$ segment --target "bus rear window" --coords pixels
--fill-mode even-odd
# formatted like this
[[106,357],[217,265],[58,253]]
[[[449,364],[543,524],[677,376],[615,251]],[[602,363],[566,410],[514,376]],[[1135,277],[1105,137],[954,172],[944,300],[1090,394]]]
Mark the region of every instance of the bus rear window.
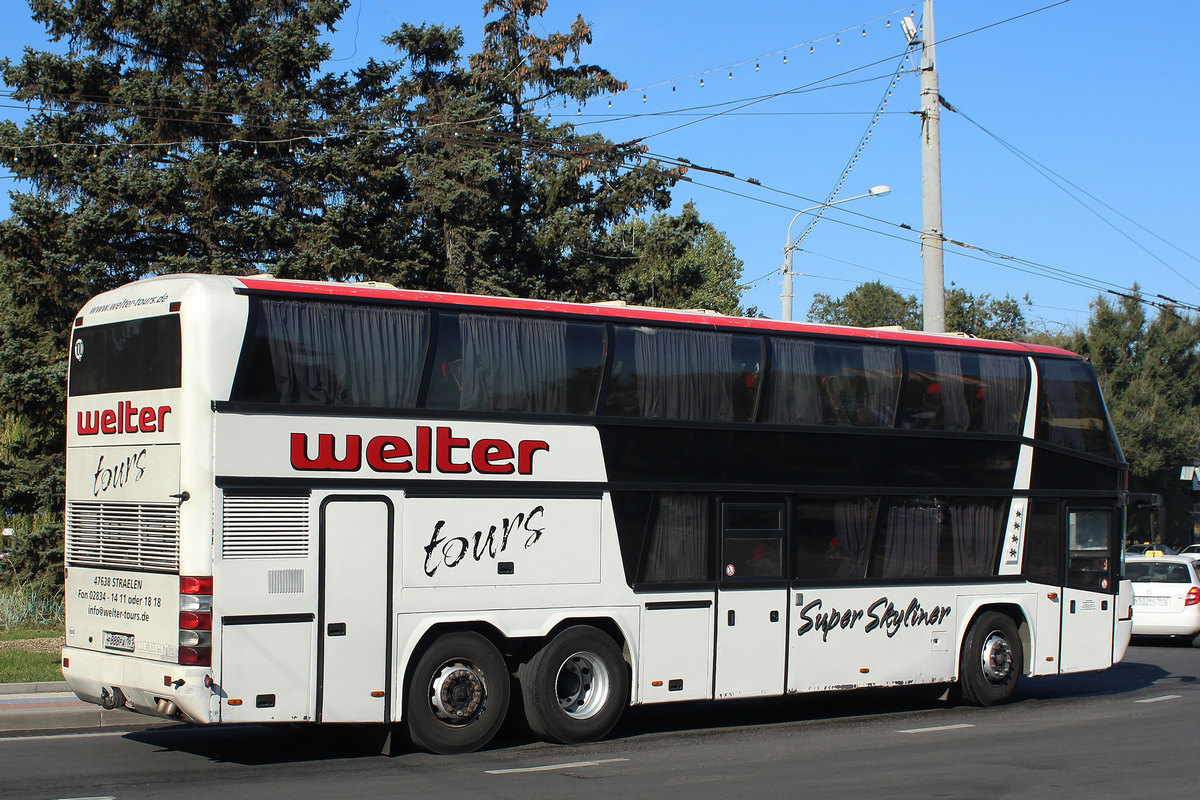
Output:
[[108,393],[176,388],[181,385],[181,333],[178,313],[161,316],[79,328],[74,331],[70,357],[69,396],[78,396]]
[[1138,562],[1132,563],[1126,562],[1125,577],[1133,582],[1146,583],[1169,583],[1188,584],[1192,583],[1192,578],[1186,564],[1161,562],[1150,563]]

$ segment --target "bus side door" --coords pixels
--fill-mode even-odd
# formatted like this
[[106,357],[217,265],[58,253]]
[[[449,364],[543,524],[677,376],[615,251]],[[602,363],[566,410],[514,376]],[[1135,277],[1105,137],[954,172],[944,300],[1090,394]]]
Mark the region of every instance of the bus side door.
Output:
[[1064,673],[1103,669],[1112,665],[1117,581],[1115,566],[1118,562],[1120,541],[1114,509],[1068,505],[1065,510],[1066,558],[1066,576],[1062,600],[1060,670]]
[[385,722],[389,720],[390,690],[389,657],[391,646],[391,597],[394,513],[393,505],[386,497],[343,495],[326,498],[321,507],[321,558],[318,669],[318,720],[324,722]]
[[717,597],[714,698],[783,694],[785,689],[788,618],[788,590],[784,577],[786,504],[780,503],[725,502],[721,504],[721,562]]

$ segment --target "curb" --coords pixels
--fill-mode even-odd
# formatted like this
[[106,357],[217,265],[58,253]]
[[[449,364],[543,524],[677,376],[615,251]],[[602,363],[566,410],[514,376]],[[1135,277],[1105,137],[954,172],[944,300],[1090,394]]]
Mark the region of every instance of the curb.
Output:
[[76,733],[98,730],[133,730],[177,724],[173,721],[140,714],[122,708],[108,709],[81,700],[68,689],[66,682],[38,682],[18,684],[0,684],[0,737],[60,733]]
[[123,709],[107,710],[77,701],[65,701],[60,703],[48,703],[44,706],[20,707],[5,709],[0,715],[0,736],[33,735],[52,733],[76,733],[101,730],[108,731],[133,730],[160,726],[156,723],[172,724],[166,720],[156,720]]
[[68,685],[64,680],[57,682],[43,682],[21,683],[0,684],[0,695],[29,694],[56,693],[70,692]]

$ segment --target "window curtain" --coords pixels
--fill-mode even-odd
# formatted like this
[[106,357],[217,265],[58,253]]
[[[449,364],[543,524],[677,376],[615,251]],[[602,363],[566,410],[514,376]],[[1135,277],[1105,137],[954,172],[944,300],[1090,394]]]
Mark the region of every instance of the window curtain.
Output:
[[892,427],[895,421],[899,382],[900,356],[898,348],[867,345],[863,349],[864,369],[866,374],[867,388],[867,411],[874,424],[881,427]]
[[841,559],[837,569],[837,577],[842,578],[862,578],[865,574],[873,504],[867,500],[838,502],[834,506],[834,530],[841,553]]
[[635,332],[634,362],[637,379],[637,397],[640,416],[652,418],[707,420],[728,420],[732,418],[732,334],[638,328]]
[[885,545],[880,575],[885,578],[926,577],[935,575],[937,568],[937,551],[939,527],[937,507],[931,506],[891,506],[888,510]]
[[999,518],[997,508],[989,505],[961,503],[950,507],[950,518],[954,549],[953,553],[955,574],[962,576],[983,576],[993,574],[999,545],[1000,531],[997,524]]
[[281,404],[345,405],[380,407],[414,407],[428,341],[429,320],[427,311],[390,307],[359,306],[330,303],[262,299],[260,305]]
[[677,582],[702,581],[712,578],[707,574],[710,534],[709,505],[705,497],[697,495],[663,495],[658,498],[657,510],[649,547],[646,556],[642,579],[647,582]]
[[820,424],[823,420],[818,374],[815,362],[815,343],[809,340],[771,337],[770,341],[771,353],[771,370],[763,416],[764,422],[800,424]]
[[562,413],[565,409],[565,386],[567,374],[566,337],[567,322],[558,320],[522,319],[500,316],[463,313],[458,316],[462,343],[462,386],[460,408],[475,410],[517,411],[533,413]]
[[1044,374],[1042,382],[1043,391],[1045,396],[1048,434],[1050,443],[1056,445],[1078,450],[1085,450],[1084,438],[1078,405],[1075,394],[1075,387],[1068,370],[1058,368],[1057,364],[1048,370],[1044,361],[1041,368],[1048,374],[1052,370],[1060,375]]
[[1023,421],[1021,415],[1027,392],[1026,382],[1022,361],[1018,358],[994,355],[980,355],[979,359],[980,375],[983,388],[983,431],[991,433],[1015,434],[1021,431]]
[[963,375],[961,352],[953,351],[939,351],[934,353],[938,385],[943,408],[943,430],[959,432],[968,430],[970,423],[970,412],[966,396],[966,388]]

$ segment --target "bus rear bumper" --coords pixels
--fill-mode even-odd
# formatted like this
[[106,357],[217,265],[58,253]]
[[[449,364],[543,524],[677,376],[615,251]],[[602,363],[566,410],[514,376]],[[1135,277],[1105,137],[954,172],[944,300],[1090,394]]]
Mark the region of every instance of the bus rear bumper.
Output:
[[217,721],[210,702],[214,692],[204,684],[211,671],[206,667],[182,667],[176,664],[116,655],[77,648],[63,648],[63,674],[69,687],[81,700],[110,708],[122,707],[135,712],[164,718],[203,724]]

